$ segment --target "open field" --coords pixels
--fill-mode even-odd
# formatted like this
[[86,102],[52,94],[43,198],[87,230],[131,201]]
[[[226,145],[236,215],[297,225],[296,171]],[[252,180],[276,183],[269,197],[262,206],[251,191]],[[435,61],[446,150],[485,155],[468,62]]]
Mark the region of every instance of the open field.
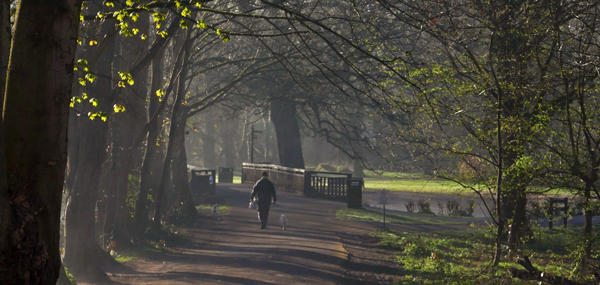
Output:
[[433,193],[449,193],[453,194],[458,193],[464,188],[456,183],[451,181],[429,178],[407,179],[374,178],[365,178],[365,191],[374,191],[384,189],[399,192],[410,192]]

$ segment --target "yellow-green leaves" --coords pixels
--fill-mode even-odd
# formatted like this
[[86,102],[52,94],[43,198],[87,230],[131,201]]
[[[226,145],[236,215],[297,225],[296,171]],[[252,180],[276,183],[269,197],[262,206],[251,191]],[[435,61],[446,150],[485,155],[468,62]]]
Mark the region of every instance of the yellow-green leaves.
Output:
[[153,15],[153,21],[155,22],[164,21],[165,19],[165,15],[166,15],[165,13],[155,12],[151,14]]
[[201,28],[204,29],[208,26],[206,24],[203,20],[199,20],[197,23],[197,28]]
[[147,35],[143,34],[139,37],[143,40],[146,40],[147,39]]
[[156,91],[156,95],[159,97],[163,97],[165,94],[166,93],[162,90],[160,89]]
[[92,83],[96,80],[96,76],[90,73],[86,74],[85,78],[91,83]]
[[184,7],[181,13],[181,16],[186,17],[188,17],[192,15],[192,13],[191,11],[188,7]]
[[106,1],[105,4],[107,7],[114,7],[114,3],[111,1]]
[[68,106],[73,107],[74,107],[75,102],[76,103],[80,103],[82,102],[82,98],[79,96],[75,96],[70,99],[70,105]]
[[124,106],[119,104],[115,104],[113,107],[115,113],[123,112],[125,111],[125,107]]
[[88,117],[92,120],[96,120],[94,119],[99,118],[103,121],[106,122],[107,120],[107,116],[106,112],[99,111],[101,112],[88,112]]
[[133,13],[130,13],[129,17],[135,22],[139,19],[139,14],[135,12],[131,12]]
[[95,107],[99,106],[98,105],[98,100],[94,98],[92,98],[88,101]]
[[221,29],[217,29],[216,32],[216,34],[220,36],[223,41],[224,42],[230,41],[228,40],[230,39],[228,33],[224,32]]
[[189,26],[188,20],[187,22],[185,19],[183,19],[180,21],[180,25],[182,29],[187,29]]
[[[134,85],[134,81],[132,78],[131,74],[129,73],[122,72],[118,72],[118,73],[122,80],[123,81],[119,82],[119,87],[125,87],[124,85],[125,80],[129,85]],[[122,82],[123,84],[121,84]]]
[[81,59],[80,58],[77,62],[77,65],[81,67],[84,71],[84,72],[88,72],[89,70],[89,68],[87,60]]

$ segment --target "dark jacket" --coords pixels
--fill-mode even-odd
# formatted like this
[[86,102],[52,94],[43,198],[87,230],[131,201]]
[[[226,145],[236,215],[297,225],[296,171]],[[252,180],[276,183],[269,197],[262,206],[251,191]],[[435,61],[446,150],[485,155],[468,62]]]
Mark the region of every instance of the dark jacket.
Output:
[[252,194],[251,195],[251,199],[257,196],[258,200],[257,204],[264,205],[271,205],[271,197],[273,198],[273,202],[277,200],[276,195],[276,191],[274,185],[268,178],[264,177],[261,180],[257,181],[253,188]]

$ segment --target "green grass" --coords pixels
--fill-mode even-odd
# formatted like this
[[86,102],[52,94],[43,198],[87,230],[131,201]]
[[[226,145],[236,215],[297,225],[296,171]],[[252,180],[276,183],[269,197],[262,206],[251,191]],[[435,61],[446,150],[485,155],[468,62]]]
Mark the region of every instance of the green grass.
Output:
[[421,179],[393,179],[371,178],[365,178],[364,181],[366,191],[374,191],[384,189],[397,192],[418,192],[425,193],[423,192],[432,193],[458,193],[464,188],[456,183],[451,181],[445,180]]
[[[454,225],[467,224],[466,222],[462,222],[440,218],[433,218],[418,216],[403,215],[397,214],[386,213],[386,223],[410,225]],[[383,212],[365,209],[349,209],[345,207],[341,207],[337,209],[336,218],[340,220],[360,221],[367,222],[372,222],[383,223]]]
[[[200,211],[211,211],[213,206],[214,205],[205,204],[200,205],[196,206],[196,209]],[[217,205],[217,210],[219,213],[223,213],[229,211],[229,207],[226,205]]]
[[111,251],[111,255],[117,262],[122,263],[123,263],[136,259],[136,257],[122,254],[119,254],[113,251]]
[[407,173],[395,172],[379,171],[375,172],[370,170],[365,170],[364,173],[366,177],[371,178],[398,178],[405,179],[430,178],[431,176],[419,173]]
[[[384,231],[377,231],[372,234],[379,239],[381,245],[394,249],[395,253],[392,258],[400,267],[399,271],[400,279],[397,284],[538,284],[517,279],[513,279],[508,272],[509,266],[524,270],[510,258],[504,256],[502,261],[496,269],[489,266],[493,255],[493,227],[462,231],[453,231],[416,233]],[[578,251],[576,246],[581,240],[581,227],[575,228],[562,228],[553,230],[534,228],[533,239],[525,243],[519,255],[526,255],[531,256],[532,261],[537,268],[551,275],[566,276],[571,279],[579,278],[575,276],[569,277],[574,268],[578,263],[579,257],[573,253]]]

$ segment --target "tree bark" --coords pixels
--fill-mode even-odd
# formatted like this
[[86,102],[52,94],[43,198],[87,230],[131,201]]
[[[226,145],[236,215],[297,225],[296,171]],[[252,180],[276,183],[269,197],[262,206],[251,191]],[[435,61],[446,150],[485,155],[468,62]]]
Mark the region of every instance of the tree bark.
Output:
[[204,115],[204,120],[205,126],[203,135],[201,136],[202,140],[203,150],[204,155],[203,160],[203,164],[204,168],[211,169],[215,169],[217,165],[216,160],[216,151],[215,153],[216,142],[215,123],[213,111],[211,110],[207,110]]
[[[148,211],[149,203],[148,196],[151,195],[154,197],[159,181],[156,177],[160,178],[159,174],[161,170],[160,158],[162,157],[162,148],[157,145],[161,127],[161,123],[158,119],[151,123],[146,142],[146,149],[144,156],[140,174],[140,182],[138,198],[136,202],[135,217],[135,227],[138,234],[143,233],[146,229],[148,225]],[[162,87],[162,56],[158,56],[152,63],[151,87],[148,93],[149,106],[148,109],[148,117],[152,116],[159,106],[159,98],[154,92]]]
[[281,166],[304,169],[305,167],[302,151],[300,130],[296,115],[296,108],[294,103],[288,100],[277,98],[270,101],[271,119],[274,125],[277,138],[277,142],[280,161]]
[[[72,113],[83,112],[80,116],[73,115],[74,119],[74,129],[70,134],[70,155],[78,155],[77,164],[72,166],[74,171],[70,194],[71,200],[67,208],[65,230],[66,234],[65,245],[65,255],[64,260],[68,267],[70,272],[79,279],[102,280],[108,280],[105,273],[98,267],[99,260],[106,261],[96,254],[100,247],[95,241],[96,202],[98,197],[103,162],[105,161],[108,129],[109,124],[98,119],[92,121],[85,115],[89,112],[94,112],[111,108],[113,100],[111,96],[101,97],[105,94],[110,94],[113,85],[109,78],[99,76],[96,82],[86,88],[89,97],[98,99],[98,107],[94,107],[86,101],[75,106],[77,110],[73,109]],[[91,67],[96,74],[111,74],[111,64],[115,45],[110,46],[97,67]],[[114,199],[114,194],[110,192],[101,194],[103,202],[98,206],[104,208],[107,202]],[[101,224],[107,224],[104,220]]]
[[7,79],[3,117],[8,189],[0,197],[4,207],[8,196],[13,215],[8,229],[2,232],[0,244],[8,244],[8,248],[1,248],[0,277],[4,284],[56,284],[61,266],[59,246],[61,196],[67,156],[67,131],[69,106],[73,79],[73,65],[78,29],[78,23],[81,1],[73,0],[42,1],[36,0],[23,0],[18,3]]

